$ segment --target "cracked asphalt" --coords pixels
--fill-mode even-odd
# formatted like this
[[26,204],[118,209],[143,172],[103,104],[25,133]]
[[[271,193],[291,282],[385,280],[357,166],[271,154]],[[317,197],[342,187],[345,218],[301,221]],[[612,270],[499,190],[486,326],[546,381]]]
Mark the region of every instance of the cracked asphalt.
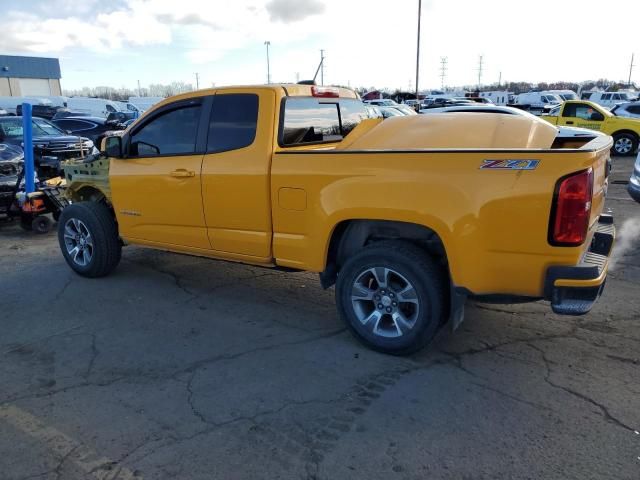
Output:
[[[622,256],[599,303],[587,317],[556,317],[544,303],[509,305],[467,304],[466,321],[456,334],[442,332],[428,350],[407,358],[388,357],[365,349],[344,329],[335,312],[332,290],[322,291],[314,274],[278,272],[131,247],[124,249],[122,265],[108,278],[92,280],[76,277],[62,260],[54,234],[38,236],[0,224],[0,479],[275,479],[640,479],[640,244]],[[640,218],[640,206],[629,199],[621,182],[628,180],[633,160],[616,158],[608,200],[619,228],[627,218]]]

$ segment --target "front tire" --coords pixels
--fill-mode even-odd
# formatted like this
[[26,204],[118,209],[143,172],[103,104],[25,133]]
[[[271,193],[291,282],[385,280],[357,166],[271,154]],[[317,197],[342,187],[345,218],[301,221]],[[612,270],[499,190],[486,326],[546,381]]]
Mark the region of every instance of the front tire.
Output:
[[445,277],[442,270],[428,254],[411,243],[399,241],[384,241],[366,247],[347,261],[338,274],[336,286],[336,301],[340,315],[357,338],[369,347],[382,352],[395,355],[406,355],[422,348],[431,340],[442,323],[445,310]]
[[613,136],[613,145],[612,149],[615,154],[621,156],[628,156],[634,154],[638,147],[638,138],[636,135],[629,133],[620,133]]
[[121,243],[118,235],[116,222],[111,212],[104,203],[88,202],[80,202],[69,205],[62,211],[58,227],[58,239],[62,253],[69,266],[77,273],[82,276],[93,278],[104,276],[110,273],[118,265],[121,255]]

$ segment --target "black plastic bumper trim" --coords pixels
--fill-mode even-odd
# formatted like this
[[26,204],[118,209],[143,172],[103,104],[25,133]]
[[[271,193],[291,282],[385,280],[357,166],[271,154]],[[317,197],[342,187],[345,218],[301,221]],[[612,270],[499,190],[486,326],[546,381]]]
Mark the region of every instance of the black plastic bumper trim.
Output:
[[589,249],[583,258],[582,262],[575,266],[553,266],[548,268],[545,279],[544,292],[544,298],[551,302],[552,309],[555,313],[567,315],[580,315],[588,313],[603,291],[606,280],[600,285],[592,287],[556,287],[555,282],[560,279],[577,280],[592,280],[597,278],[602,274],[612,250],[615,236],[615,229],[612,215],[601,215]]

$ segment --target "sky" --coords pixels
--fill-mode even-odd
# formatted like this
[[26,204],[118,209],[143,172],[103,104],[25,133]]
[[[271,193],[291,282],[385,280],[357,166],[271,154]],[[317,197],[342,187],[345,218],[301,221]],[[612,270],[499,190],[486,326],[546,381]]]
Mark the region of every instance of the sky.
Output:
[[[143,85],[180,81],[195,84],[198,72],[200,88],[225,85],[267,83],[266,41],[269,41],[271,81],[288,82],[312,78],[320,60],[320,50],[325,49],[324,83],[368,88],[415,89],[416,48],[418,0],[32,0],[0,0],[3,19],[0,53],[60,58],[63,89],[103,86],[136,88],[138,80]],[[441,87],[441,57],[447,57],[446,86],[476,85],[480,55],[483,59],[482,85],[499,81],[579,81],[602,78],[627,81],[632,52],[637,58],[632,80],[640,84],[640,0],[535,0],[423,0],[419,84],[422,89]]]

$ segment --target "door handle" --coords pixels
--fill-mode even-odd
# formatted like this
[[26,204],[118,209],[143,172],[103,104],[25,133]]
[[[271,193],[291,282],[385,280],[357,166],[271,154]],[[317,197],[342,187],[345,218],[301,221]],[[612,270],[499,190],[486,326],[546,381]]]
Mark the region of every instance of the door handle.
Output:
[[178,178],[184,178],[193,177],[195,176],[195,172],[184,169],[178,169],[170,172],[170,176]]
[[568,125],[572,125],[575,123],[572,121],[566,121],[566,124]]

